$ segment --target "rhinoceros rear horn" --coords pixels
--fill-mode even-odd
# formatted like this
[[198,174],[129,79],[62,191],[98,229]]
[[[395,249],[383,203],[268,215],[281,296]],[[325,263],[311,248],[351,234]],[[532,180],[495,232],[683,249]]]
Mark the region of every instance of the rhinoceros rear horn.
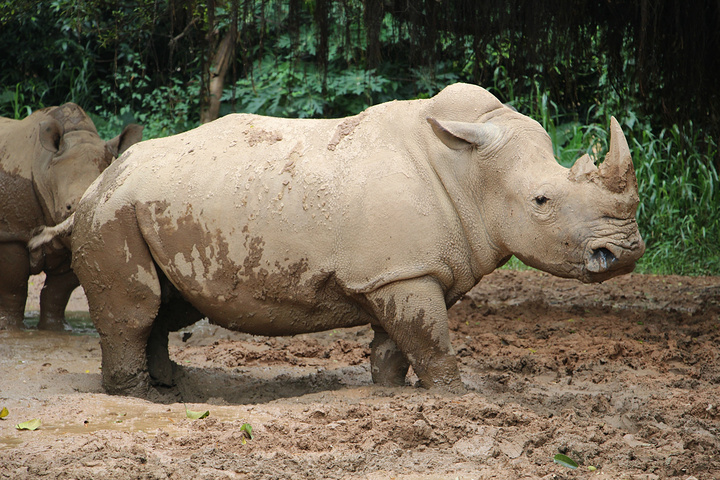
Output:
[[614,193],[621,193],[632,187],[637,192],[637,183],[630,151],[625,137],[619,124],[616,119],[612,116],[610,131],[611,137],[609,151],[604,161],[599,168],[599,173],[603,183],[607,189]]
[[594,163],[593,159],[587,154],[585,154],[577,160],[570,170],[570,179],[577,181],[598,170]]
[[475,146],[481,147],[493,143],[502,137],[502,131],[497,125],[490,123],[481,123],[450,121],[440,121],[428,116],[427,121],[431,126],[436,136],[448,147],[455,150],[462,150],[471,148]]

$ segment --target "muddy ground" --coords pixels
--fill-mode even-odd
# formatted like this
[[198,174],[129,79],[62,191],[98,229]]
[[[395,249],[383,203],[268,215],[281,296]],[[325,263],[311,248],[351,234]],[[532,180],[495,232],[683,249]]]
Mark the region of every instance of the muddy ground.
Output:
[[[171,335],[171,353],[181,370],[177,380],[182,396],[162,403],[105,394],[100,387],[100,344],[90,328],[61,334],[33,330],[0,334],[0,405],[10,412],[0,423],[0,479],[121,479],[357,479],[582,478],[613,479],[720,479],[720,278],[663,277],[634,274],[593,286],[534,272],[502,271],[492,274],[450,310],[453,339],[469,394],[455,396],[415,388],[412,373],[405,388],[379,388],[372,385],[369,370],[369,328],[359,328],[286,338],[265,338],[234,333],[203,323]],[[575,471],[552,461],[555,454],[564,453],[581,464]],[[35,431],[18,431],[14,425],[37,417],[43,424]],[[190,420],[184,408],[211,412],[206,419]],[[69,309],[86,309],[79,291]],[[241,426],[250,423],[254,438],[249,441]],[[29,299],[29,309],[37,308],[37,300]]]

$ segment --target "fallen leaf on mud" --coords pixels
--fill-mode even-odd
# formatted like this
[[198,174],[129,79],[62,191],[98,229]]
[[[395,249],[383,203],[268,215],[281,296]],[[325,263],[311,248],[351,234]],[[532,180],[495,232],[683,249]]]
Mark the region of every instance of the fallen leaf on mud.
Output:
[[187,418],[194,419],[201,419],[205,418],[209,416],[209,410],[203,411],[194,411],[188,410],[186,407],[186,414]]
[[553,459],[554,463],[573,469],[578,468],[578,464],[574,460],[567,456],[562,454],[556,454]]
[[28,430],[33,431],[40,427],[42,421],[38,419],[34,419],[24,422],[15,425],[15,428],[19,430]]
[[4,419],[5,417],[9,415],[9,412],[6,407],[3,407],[1,411],[0,409],[0,419]]
[[243,434],[244,435],[241,441],[242,445],[246,444],[246,442],[245,437],[246,437],[250,440],[254,439],[253,438],[252,431],[252,427],[249,423],[245,423],[241,426],[240,430]]

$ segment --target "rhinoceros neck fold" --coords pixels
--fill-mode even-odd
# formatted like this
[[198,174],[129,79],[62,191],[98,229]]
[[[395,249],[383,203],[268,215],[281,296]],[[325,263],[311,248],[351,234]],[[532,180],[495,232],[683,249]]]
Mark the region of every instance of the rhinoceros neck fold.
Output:
[[440,159],[430,154],[430,164],[449,201],[453,207],[459,223],[462,228],[470,263],[473,282],[477,283],[483,276],[492,272],[508,254],[493,239],[491,234],[486,225],[486,217],[483,204],[473,194],[472,175],[467,172],[459,177],[457,173],[445,159]]

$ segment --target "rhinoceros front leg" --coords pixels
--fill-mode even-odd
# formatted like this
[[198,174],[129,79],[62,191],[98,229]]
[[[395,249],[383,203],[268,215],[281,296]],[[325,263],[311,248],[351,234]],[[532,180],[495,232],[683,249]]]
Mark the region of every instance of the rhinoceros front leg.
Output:
[[[458,366],[450,340],[446,307],[443,292],[438,283],[429,276],[392,283],[367,295],[380,325],[387,333],[388,339],[379,338],[373,341],[376,350],[370,357],[379,363],[371,366],[373,371],[377,368],[378,372],[373,374],[373,378],[385,382],[397,382],[404,366],[397,359],[397,353],[388,345],[387,340],[393,341],[399,350],[413,367],[423,387],[430,388],[437,387],[459,393],[464,392],[465,388],[460,378]],[[389,365],[394,371],[382,372]],[[386,350],[390,354],[384,354],[379,348]]]
[[28,282],[30,271],[27,248],[22,243],[0,243],[0,299],[0,330],[9,329],[24,329],[23,319],[28,289]]
[[79,281],[73,271],[69,269],[59,273],[52,272],[47,272],[45,282],[40,297],[40,319],[38,325],[38,329],[61,331],[69,327],[65,322],[65,310],[70,297],[75,288],[80,285]]

